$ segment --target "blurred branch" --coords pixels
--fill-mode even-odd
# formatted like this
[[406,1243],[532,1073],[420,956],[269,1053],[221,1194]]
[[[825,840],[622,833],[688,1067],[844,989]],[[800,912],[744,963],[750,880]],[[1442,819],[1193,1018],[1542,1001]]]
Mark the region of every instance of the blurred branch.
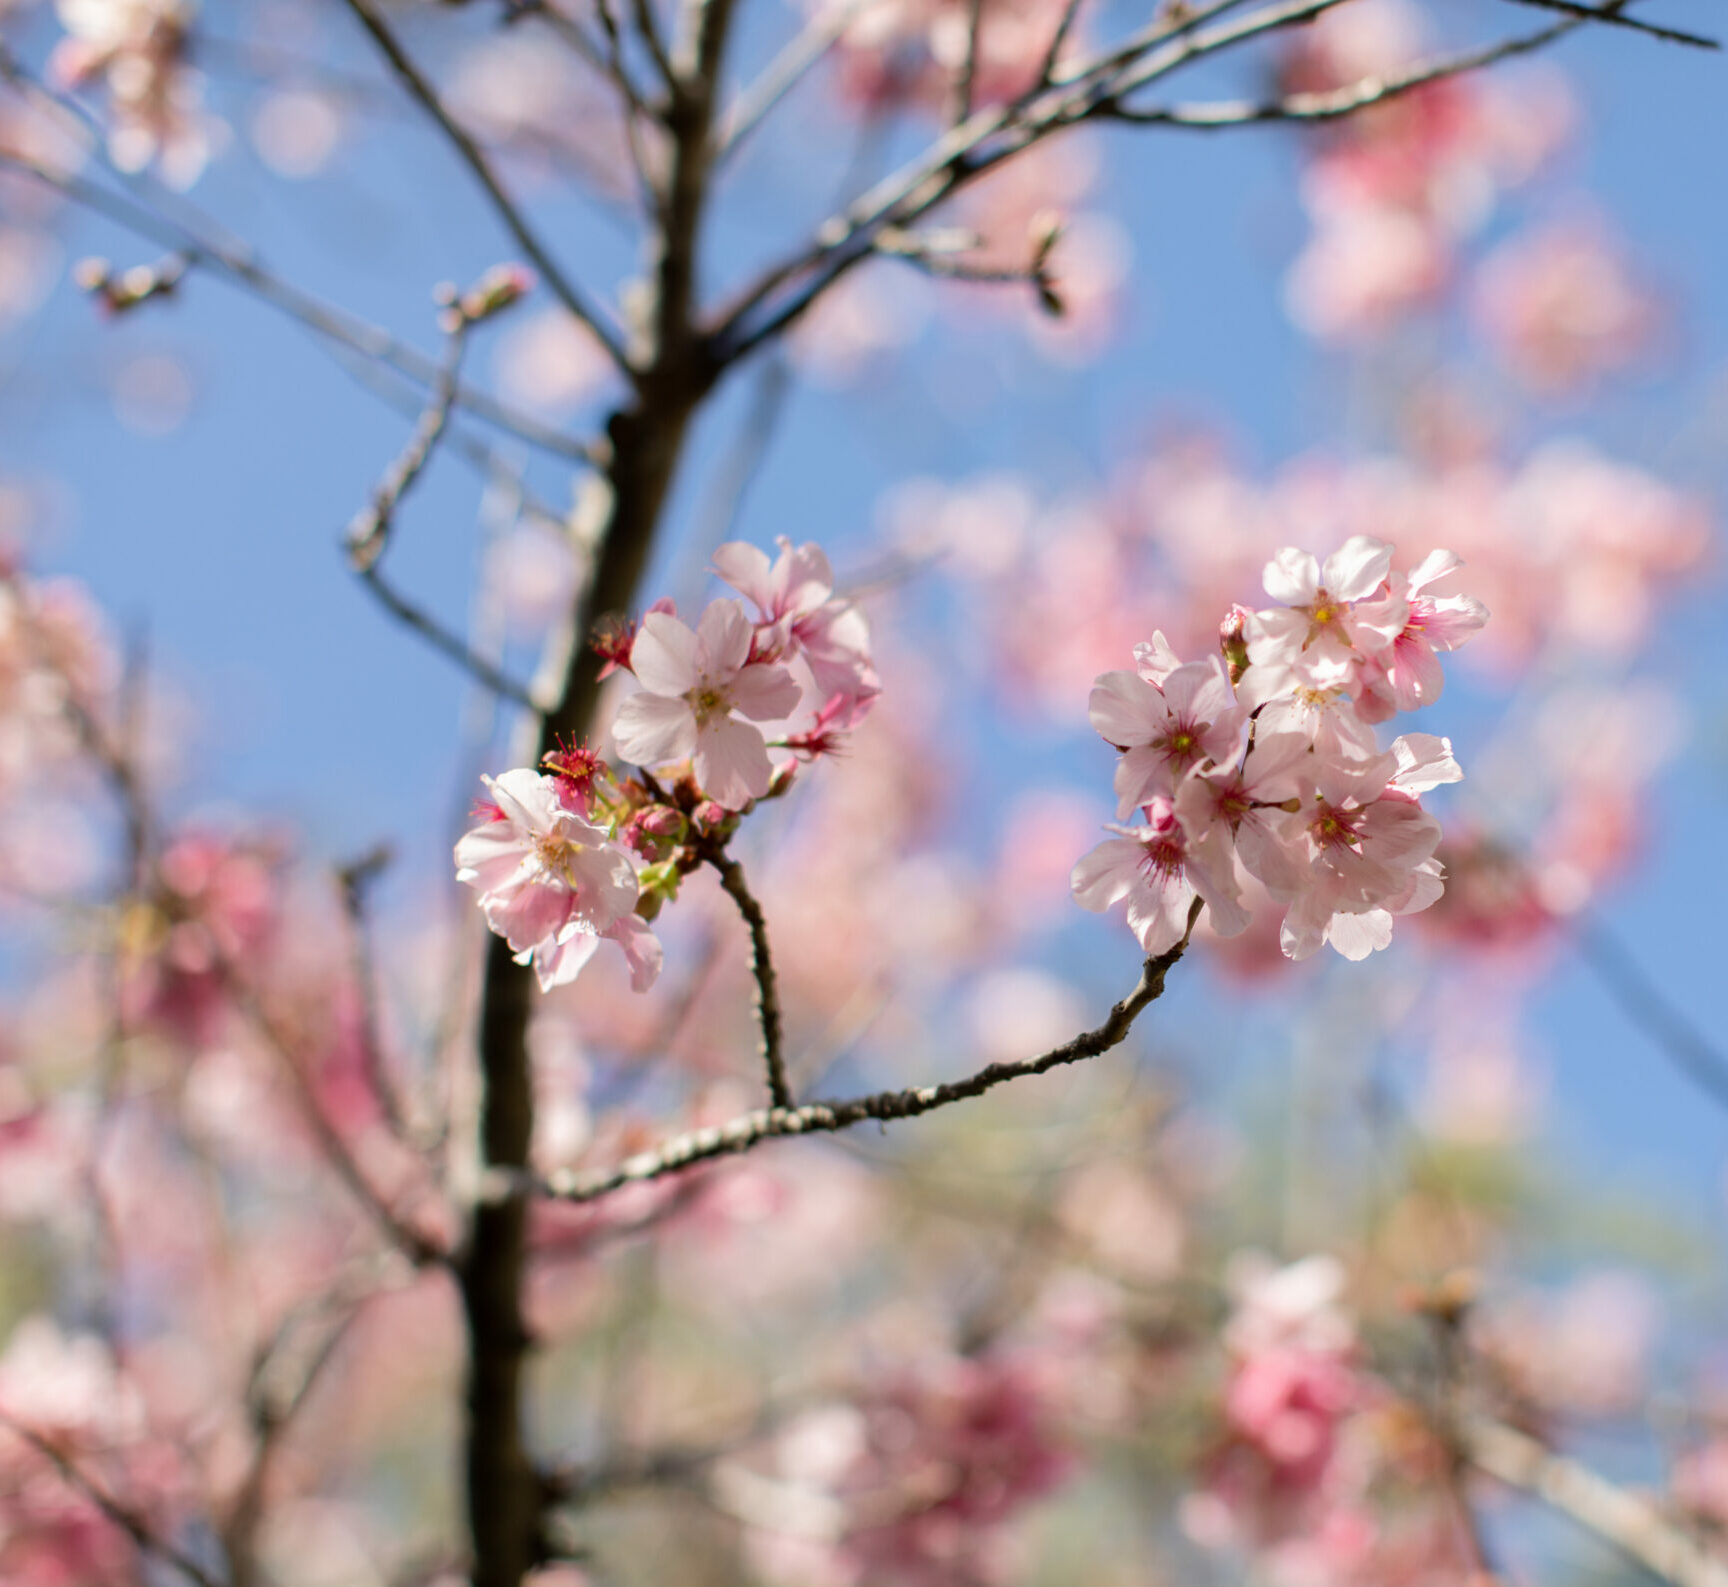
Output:
[[1579,920],[1573,933],[1580,956],[1628,1018],[1677,1069],[1720,1106],[1728,1107],[1728,1059],[1671,1002],[1639,966],[1629,950],[1598,922],[1585,916]]
[[1053,33],[1035,85],[1041,89],[1051,83],[1058,68],[1063,47],[1071,33],[1083,0],[1067,0],[1063,12]]
[[752,971],[757,985],[757,1011],[762,1034],[762,1053],[773,1110],[792,1109],[793,1097],[787,1078],[783,1049],[782,1018],[764,911],[750,892],[740,862],[723,852],[708,855],[708,863],[719,873],[722,888],[733,901],[749,929],[752,947]]
[[418,1147],[419,1143],[413,1141],[397,1089],[386,1068],[379,1003],[377,967],[367,909],[369,889],[390,862],[392,854],[388,844],[380,844],[361,857],[340,867],[336,874],[339,894],[349,926],[351,969],[360,1003],[361,1049],[369,1083],[392,1134],[403,1144]]
[[388,1240],[417,1267],[449,1264],[451,1253],[404,1219],[374,1185],[356,1160],[348,1143],[327,1114],[293,1042],[257,996],[235,973],[232,966],[223,961],[219,966],[225,984],[235,1004],[279,1058],[294,1091],[303,1116],[328,1164]]
[[[1273,120],[1320,120],[1341,117],[1432,82],[1544,47],[1587,22],[1572,14],[1544,30],[1422,66],[1391,78],[1370,78],[1331,94],[1301,95],[1268,104],[1237,103],[1137,110],[1122,104],[1125,97],[1189,64],[1273,32],[1310,22],[1343,0],[1280,0],[1238,20],[1203,27],[1232,7],[1236,0],[1215,0],[1211,6],[1163,14],[1151,27],[1056,78],[1043,80],[1010,104],[976,112],[949,131],[921,156],[821,225],[806,252],[770,269],[729,308],[714,334],[715,355],[723,362],[737,360],[790,327],[838,278],[873,254],[882,231],[907,227],[964,185],[1045,137],[1091,119],[1212,128]],[[763,319],[756,314],[794,282],[798,282]]]
[[747,1151],[769,1138],[839,1132],[871,1119],[884,1122],[914,1117],[985,1094],[996,1086],[1096,1057],[1122,1043],[1140,1012],[1162,995],[1168,970],[1182,958],[1202,906],[1197,899],[1190,911],[1184,938],[1164,954],[1146,961],[1137,988],[1113,1007],[1102,1025],[1034,1058],[991,1064],[964,1079],[918,1088],[882,1092],[854,1099],[757,1110],[722,1125],[695,1131],[631,1158],[611,1170],[586,1176],[568,1172],[551,1175],[539,1188],[544,1195],[579,1203],[599,1199],[629,1184],[661,1178],[701,1162]]
[[[208,241],[145,206],[74,173],[62,172],[0,147],[0,167],[13,169],[143,238],[183,255],[190,265],[224,277],[319,336],[366,359],[385,365],[424,388],[438,379],[438,362],[383,330],[305,292],[270,273],[251,256]],[[536,448],[570,460],[592,465],[600,460],[594,445],[558,432],[473,387],[460,386],[457,393],[457,405]]]
[[951,125],[963,125],[971,116],[974,106],[974,91],[983,22],[984,0],[968,0],[966,46],[954,89],[954,103]]
[[1142,125],[1158,124],[1208,130],[1272,121],[1321,121],[1340,118],[1432,83],[1540,49],[1583,24],[1574,19],[1470,53],[1438,60],[1388,78],[1369,77],[1340,89],[1322,93],[1306,93],[1267,103],[1230,102],[1136,109],[1111,101],[1096,112],[1106,118]]
[[1728,1587],[1728,1564],[1711,1554],[1649,1501],[1613,1484],[1577,1462],[1553,1453],[1532,1437],[1504,1424],[1474,1419],[1458,1429],[1464,1454],[1475,1467],[1502,1483],[1536,1497],[1614,1547],[1661,1580],[1679,1587]]
[[715,166],[722,165],[836,43],[869,0],[843,0],[815,18],[781,50],[757,78],[740,95],[722,121],[716,140]]
[[141,1514],[112,1495],[79,1468],[67,1453],[39,1432],[0,1409],[0,1427],[4,1427],[49,1461],[65,1482],[92,1503],[107,1520],[124,1532],[141,1553],[154,1557],[199,1587],[224,1587],[223,1582],[188,1555],[158,1535]]
[[408,57],[388,24],[367,0],[346,0],[349,9],[376,43],[401,82],[432,119],[483,188],[500,220],[565,309],[592,332],[620,370],[629,373],[629,364],[612,326],[585,298],[540,241],[513,198],[502,187],[487,158],[472,137],[451,116],[432,85]]
[[1593,22],[1599,22],[1631,29],[1660,40],[1717,51],[1722,47],[1716,39],[1647,22],[1627,14],[1621,9],[1627,0],[1612,0],[1608,6],[1600,7],[1576,3],[1572,0],[1514,0],[1520,4],[1561,13]]
[[427,612],[409,600],[387,581],[376,566],[359,570],[360,579],[387,611],[455,663],[486,689],[531,713],[542,714],[546,708],[525,686],[512,679]]

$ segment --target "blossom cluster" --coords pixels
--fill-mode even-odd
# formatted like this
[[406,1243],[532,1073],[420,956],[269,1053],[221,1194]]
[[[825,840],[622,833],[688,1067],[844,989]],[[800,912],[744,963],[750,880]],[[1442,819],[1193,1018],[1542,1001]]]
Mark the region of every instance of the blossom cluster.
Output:
[[654,984],[662,952],[649,924],[689,870],[716,855],[750,804],[788,789],[798,765],[837,751],[842,735],[861,721],[880,691],[868,648],[868,625],[855,606],[834,596],[834,575],[820,547],[782,542],[776,559],[745,543],[728,543],[715,552],[714,569],[751,604],[725,597],[709,603],[692,629],[669,602],[655,603],[634,630],[607,633],[596,642],[609,670],[629,671],[641,687],[619,708],[611,734],[620,758],[645,770],[640,778],[618,780],[596,752],[585,747],[552,751],[539,769],[517,768],[485,781],[491,797],[476,809],[482,820],[455,845],[458,879],[476,888],[486,921],[548,989],[572,981],[605,937],[623,949],[637,991]]
[[1360,959],[1390,943],[1393,917],[1424,910],[1442,894],[1438,823],[1420,804],[1420,794],[1463,776],[1447,741],[1427,734],[1404,735],[1380,752],[1373,724],[1434,701],[1444,683],[1436,652],[1455,649],[1483,626],[1487,613],[1477,600],[1431,589],[1461,564],[1450,552],[1436,551],[1407,573],[1393,571],[1391,545],[1356,535],[1322,564],[1310,553],[1287,547],[1266,564],[1263,586],[1279,606],[1258,612],[1236,607],[1221,624],[1221,654],[1184,664],[1160,634],[1135,648],[1136,670],[1105,672],[1094,684],[1089,707],[1092,724],[1121,754],[1115,777],[1119,820],[1140,817],[1078,862],[1071,881],[1076,901],[1097,912],[1125,902],[1128,922],[1148,956],[1163,953],[1183,939],[1198,898],[1219,935],[1236,936],[1251,922],[1243,888],[1251,880],[1284,910],[1280,941],[1286,956],[1302,960],[1327,942],[1347,958]]

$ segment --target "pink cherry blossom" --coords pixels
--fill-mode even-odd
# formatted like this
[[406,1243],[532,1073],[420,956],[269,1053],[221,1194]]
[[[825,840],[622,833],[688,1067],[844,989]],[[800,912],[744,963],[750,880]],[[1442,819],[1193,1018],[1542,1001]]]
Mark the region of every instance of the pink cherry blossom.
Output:
[[1103,674],[1094,685],[1088,706],[1093,727],[1109,742],[1126,751],[1118,764],[1115,780],[1121,818],[1155,794],[1173,796],[1179,779],[1197,767],[1234,758],[1247,710],[1236,703],[1221,657],[1214,656],[1203,662],[1187,663],[1164,673],[1161,685],[1150,684],[1141,673],[1122,671]]
[[1126,901],[1128,923],[1148,957],[1164,953],[1184,938],[1190,906],[1197,895],[1207,902],[1214,931],[1227,936],[1245,929],[1249,918],[1238,902],[1229,852],[1218,829],[1209,842],[1191,843],[1177,819],[1174,804],[1157,795],[1147,804],[1148,824],[1132,828],[1111,826],[1118,836],[1098,846],[1075,865],[1071,885],[1076,902],[1097,913]]
[[709,604],[695,631],[671,614],[651,611],[645,615],[631,649],[631,667],[643,688],[621,705],[613,730],[618,753],[638,765],[650,766],[694,756],[697,780],[706,793],[726,808],[737,809],[767,793],[773,772],[762,732],[738,716],[761,722],[784,718],[797,709],[801,691],[785,666],[751,659],[753,627],[739,602],[726,598]]
[[1405,612],[1404,624],[1387,649],[1365,661],[1363,668],[1364,693],[1357,706],[1360,713],[1375,721],[1433,703],[1441,694],[1445,678],[1436,652],[1454,650],[1474,636],[1487,622],[1488,612],[1481,602],[1469,596],[1434,596],[1424,591],[1463,565],[1461,559],[1448,550],[1433,550],[1411,574],[1390,574],[1386,603],[1389,613]]
[[814,542],[797,547],[781,536],[778,556],[771,562],[762,550],[743,541],[719,546],[712,560],[716,572],[756,606],[759,618],[752,653],[758,660],[791,661],[801,657],[809,666],[821,706],[835,726],[854,727],[880,693],[880,683],[869,656],[869,629],[862,613],[850,602],[833,598],[834,579],[828,558]]
[[636,874],[628,854],[602,831],[563,807],[553,778],[519,768],[485,781],[494,801],[489,816],[459,840],[455,849],[458,880],[476,888],[488,926],[507,941],[521,963],[533,963],[543,991],[574,979],[604,936],[617,942],[631,964],[633,983],[640,990],[651,984],[659,968],[658,949],[643,938],[648,928],[633,915],[638,893]]

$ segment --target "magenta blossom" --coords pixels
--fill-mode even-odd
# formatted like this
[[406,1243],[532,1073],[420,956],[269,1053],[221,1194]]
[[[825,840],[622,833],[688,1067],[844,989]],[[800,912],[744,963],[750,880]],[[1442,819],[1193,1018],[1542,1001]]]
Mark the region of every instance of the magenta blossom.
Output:
[[1426,589],[1464,564],[1450,551],[1436,550],[1408,575],[1390,575],[1388,596],[1368,609],[1385,606],[1389,620],[1403,614],[1403,626],[1386,649],[1363,666],[1363,692],[1356,708],[1365,719],[1377,721],[1433,703],[1442,693],[1444,674],[1436,652],[1456,650],[1484,626],[1489,614],[1481,602],[1469,596],[1436,596],[1425,593]]

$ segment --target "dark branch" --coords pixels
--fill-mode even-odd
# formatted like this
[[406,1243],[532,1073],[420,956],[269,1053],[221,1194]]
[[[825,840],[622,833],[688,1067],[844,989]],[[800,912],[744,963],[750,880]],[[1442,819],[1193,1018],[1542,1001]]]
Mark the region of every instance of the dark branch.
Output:
[[1602,8],[1577,3],[1573,0],[1515,0],[1516,3],[1561,13],[1586,20],[1628,28],[1665,41],[1711,50],[1718,50],[1722,47],[1716,39],[1648,22],[1625,13],[1618,5]]
[[1096,1057],[1122,1043],[1139,1014],[1162,994],[1168,970],[1182,957],[1201,907],[1197,899],[1189,915],[1188,934],[1171,950],[1147,961],[1136,989],[1113,1007],[1103,1024],[1035,1058],[994,1063],[961,1080],[912,1089],[882,1092],[844,1101],[816,1102],[793,1108],[773,1108],[745,1114],[724,1125],[695,1131],[631,1158],[611,1170],[591,1175],[568,1173],[552,1175],[539,1188],[547,1197],[576,1202],[595,1201],[629,1184],[658,1179],[706,1161],[747,1151],[769,1138],[841,1132],[867,1120],[885,1122],[914,1117],[982,1095],[1000,1085]]
[[773,1109],[782,1110],[793,1108],[793,1095],[787,1078],[783,1049],[782,1017],[765,916],[760,904],[750,892],[740,863],[725,853],[709,856],[709,863],[719,874],[723,889],[734,902],[749,929],[752,946],[752,971],[757,985],[757,1011],[762,1034],[762,1054]]
[[402,83],[432,119],[483,188],[499,218],[555,296],[573,316],[593,333],[620,369],[628,372],[629,365],[615,331],[599,312],[590,305],[542,243],[511,196],[504,189],[486,157],[472,137],[451,116],[432,85],[408,57],[389,26],[368,0],[345,0],[351,10],[375,42]]

